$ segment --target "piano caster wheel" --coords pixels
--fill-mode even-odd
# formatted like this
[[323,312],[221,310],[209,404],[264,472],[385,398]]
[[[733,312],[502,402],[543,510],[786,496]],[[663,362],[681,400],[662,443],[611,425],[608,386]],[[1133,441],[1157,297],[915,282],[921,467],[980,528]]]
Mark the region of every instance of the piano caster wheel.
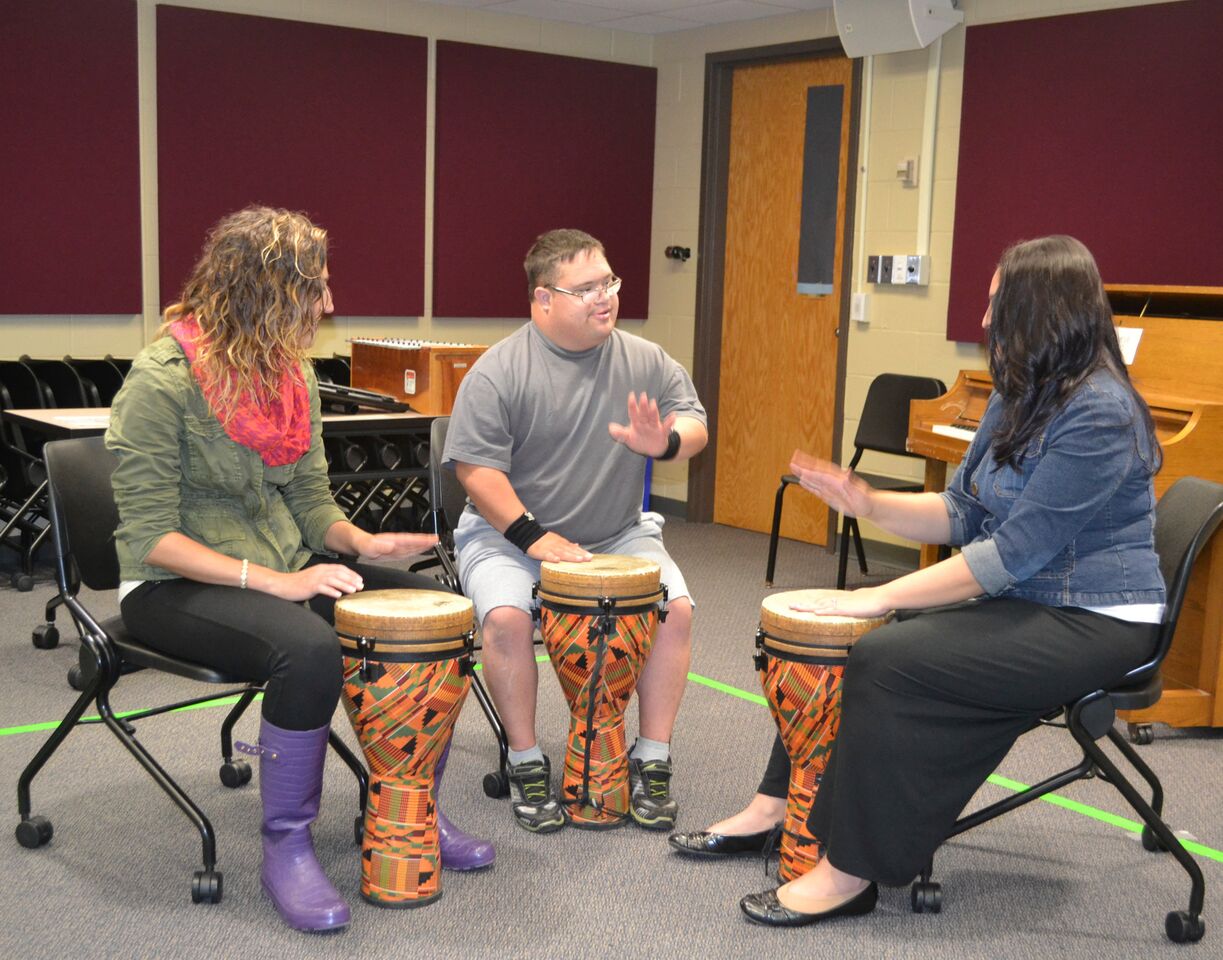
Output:
[[1130,741],[1137,745],[1147,745],[1153,742],[1154,736],[1153,729],[1151,724],[1142,724],[1128,723],[1127,730]]

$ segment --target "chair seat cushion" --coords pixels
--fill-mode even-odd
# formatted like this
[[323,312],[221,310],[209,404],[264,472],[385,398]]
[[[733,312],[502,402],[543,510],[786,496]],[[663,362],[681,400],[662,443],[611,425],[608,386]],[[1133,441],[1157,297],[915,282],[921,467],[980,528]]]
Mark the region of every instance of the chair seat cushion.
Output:
[[252,678],[231,674],[200,664],[180,659],[145,646],[128,632],[121,617],[114,617],[101,622],[102,627],[125,662],[137,667],[155,669],[202,682],[220,684],[246,684],[252,682]]
[[1143,709],[1151,706],[1158,702],[1162,694],[1162,682],[1160,674],[1157,672],[1147,680],[1131,686],[1109,689],[1109,696],[1117,710],[1132,710]]
[[874,488],[880,490],[899,492],[922,492],[924,488],[924,483],[908,478],[899,478],[855,471],[856,475],[867,482]]

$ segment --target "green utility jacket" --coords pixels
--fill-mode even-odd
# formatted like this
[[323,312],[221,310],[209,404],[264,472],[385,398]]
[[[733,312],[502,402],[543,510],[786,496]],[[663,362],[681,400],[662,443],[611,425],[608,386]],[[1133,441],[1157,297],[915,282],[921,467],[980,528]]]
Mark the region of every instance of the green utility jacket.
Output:
[[345,518],[329,493],[317,382],[311,365],[303,365],[311,400],[312,443],[306,454],[294,464],[267,468],[258,453],[231,440],[209,408],[178,342],[166,335],[140,352],[113,404],[105,443],[119,458],[112,481],[120,522],[115,537],[122,580],[172,579],[177,575],[145,561],[162,536],[174,530],[223,554],[286,573],[301,568],[313,553],[325,553],[324,536],[332,524]]

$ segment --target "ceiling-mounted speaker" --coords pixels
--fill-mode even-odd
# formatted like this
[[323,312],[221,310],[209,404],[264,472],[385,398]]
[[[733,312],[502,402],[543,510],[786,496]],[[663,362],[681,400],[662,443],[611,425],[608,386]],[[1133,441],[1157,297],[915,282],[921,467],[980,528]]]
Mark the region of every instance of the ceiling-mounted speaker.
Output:
[[958,8],[958,0],[833,0],[838,33],[848,57],[855,57],[921,49],[962,21],[965,15]]

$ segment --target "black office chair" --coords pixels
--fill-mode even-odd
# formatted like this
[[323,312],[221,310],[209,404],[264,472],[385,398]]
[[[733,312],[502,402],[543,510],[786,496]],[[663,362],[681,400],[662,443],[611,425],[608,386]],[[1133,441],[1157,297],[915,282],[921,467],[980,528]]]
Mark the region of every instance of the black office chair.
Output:
[[[220,778],[225,787],[240,787],[252,778],[247,762],[233,757],[232,728],[262,687],[245,678],[163,654],[141,644],[127,632],[120,616],[98,621],[77,597],[82,582],[93,590],[113,590],[119,587],[119,568],[113,540],[119,518],[109,483],[116,462],[100,437],[49,442],[44,447],[57,580],[62,603],[72,617],[82,637],[80,654],[83,691],[21,775],[18,784],[19,822],[15,836],[24,848],[37,848],[52,840],[51,820],[31,813],[31,781],[76,725],[102,721],[196,827],[201,837],[203,868],[194,873],[191,890],[193,902],[219,902],[222,897],[222,874],[216,870],[215,836],[209,819],[136,738],[133,722],[173,710],[234,695],[240,697],[222,724]],[[147,667],[210,684],[239,686],[116,718],[109,695],[122,675]],[[360,808],[364,810],[368,781],[363,765],[332,730],[329,743],[358,779]],[[80,719],[92,700],[101,720]]]
[[[1155,544],[1167,587],[1167,602],[1154,653],[1148,661],[1128,673],[1114,688],[1090,690],[1032,728],[1044,725],[1064,726],[1082,749],[1082,758],[1075,766],[957,821],[947,839],[958,835],[1076,781],[1093,777],[1114,785],[1143,821],[1142,846],[1149,851],[1170,850],[1192,880],[1189,910],[1168,912],[1164,923],[1167,937],[1176,942],[1200,941],[1205,929],[1201,914],[1205,897],[1202,871],[1162,820],[1163,790],[1160,781],[1113,724],[1116,710],[1140,710],[1154,705],[1163,693],[1159,668],[1172,642],[1195,560],[1223,521],[1223,485],[1197,478],[1181,478],[1163,496],[1156,508]],[[931,881],[932,862],[910,888],[913,912],[941,911],[941,885]],[[1106,736],[1151,788],[1152,798],[1149,804],[1096,743]],[[1064,714],[1064,723],[1055,721]]]
[[[908,457],[917,457],[906,449],[910,400],[931,399],[946,393],[946,385],[936,378],[882,373],[872,381],[864,405],[855,439],[855,452],[848,468],[855,469],[866,450]],[[849,540],[852,536],[860,570],[864,576],[868,571],[859,528],[856,518],[843,517],[840,539],[837,589],[844,589],[847,570]],[[794,474],[784,474],[776,494],[765,580],[767,586],[772,586],[779,538],[784,493],[789,485],[799,483]],[[909,480],[868,473],[858,473],[860,477],[877,489],[892,491],[921,492],[923,484]]]

